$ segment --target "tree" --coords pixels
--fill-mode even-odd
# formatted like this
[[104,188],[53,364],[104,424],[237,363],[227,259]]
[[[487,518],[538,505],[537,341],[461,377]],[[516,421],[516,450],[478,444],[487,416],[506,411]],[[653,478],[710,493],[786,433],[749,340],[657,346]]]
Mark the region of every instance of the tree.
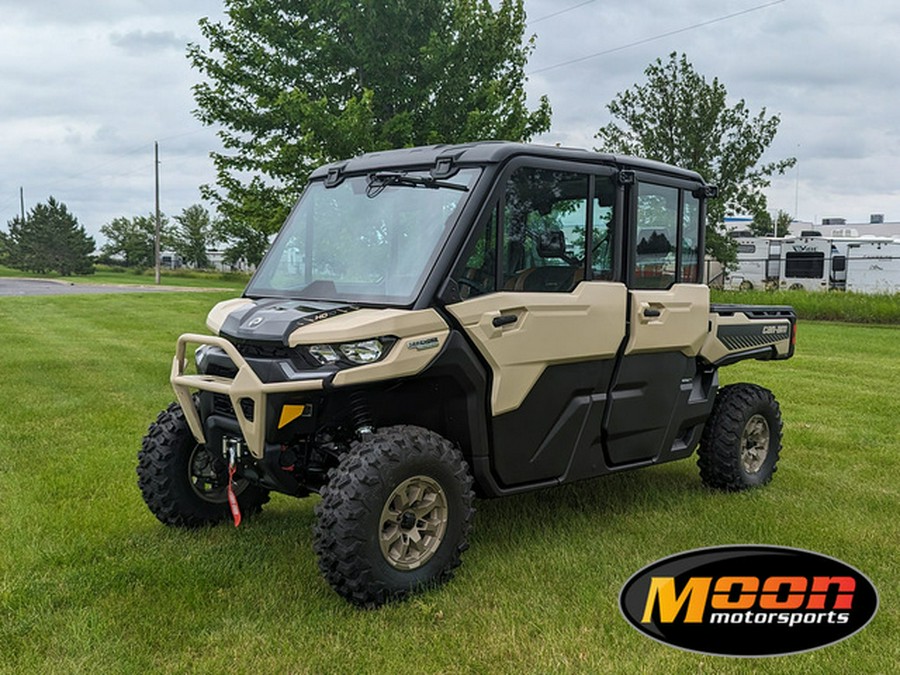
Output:
[[180,215],[174,217],[178,224],[173,234],[173,250],[180,255],[184,262],[200,269],[210,267],[207,250],[214,239],[213,225],[209,212],[202,205],[196,204],[184,209]]
[[216,231],[219,238],[228,244],[222,261],[229,266],[243,268],[243,264],[258,265],[268,249],[270,244],[270,237],[265,232],[254,228],[242,221],[236,220],[230,221],[222,220],[217,223]]
[[76,217],[69,212],[65,204],[58,202],[51,196],[46,204],[40,203],[31,209],[24,222],[19,216],[8,222],[8,232],[0,243],[7,264],[17,269],[43,274],[53,271],[65,276],[76,274],[92,274],[94,270],[91,256],[95,248],[95,240],[87,234],[83,226],[79,225]]
[[753,219],[748,228],[755,236],[773,236],[782,237],[787,235],[791,224],[793,220],[791,215],[780,209],[774,221],[768,211],[762,211],[756,214]]
[[734,243],[724,233],[724,216],[739,213],[761,213],[767,207],[763,189],[769,186],[771,176],[782,173],[796,163],[795,157],[759,165],[760,158],[775,137],[780,121],[779,115],[767,116],[765,107],[753,117],[743,99],[728,107],[726,87],[715,78],[710,82],[696,72],[685,56],[671,53],[666,64],[659,58],[644,71],[648,81],[619,94],[606,108],[621,124],[612,122],[601,128],[595,136],[603,142],[602,150],[645,157],[693,169],[719,188],[719,198],[708,203],[707,236],[707,252],[726,264],[735,260]]
[[523,41],[525,26],[524,0],[501,0],[496,11],[489,0],[399,0],[377,3],[348,0],[225,0],[226,22],[220,23],[202,19],[199,25],[209,47],[192,44],[187,51],[192,65],[207,78],[194,87],[198,118],[208,125],[218,124],[225,152],[212,154],[217,172],[217,187],[206,186],[203,195],[214,202],[221,217],[237,230],[274,233],[316,165],[368,151],[436,143],[455,143],[487,138],[527,139],[550,128],[550,106],[545,96],[534,111],[526,107],[524,68],[534,40]]
[[[122,258],[125,267],[155,267],[155,237],[156,223],[154,213],[147,216],[137,216],[133,218],[119,217],[102,226],[100,231],[108,241],[101,248],[101,252],[106,256]],[[172,248],[174,244],[167,217],[160,215],[160,250]]]

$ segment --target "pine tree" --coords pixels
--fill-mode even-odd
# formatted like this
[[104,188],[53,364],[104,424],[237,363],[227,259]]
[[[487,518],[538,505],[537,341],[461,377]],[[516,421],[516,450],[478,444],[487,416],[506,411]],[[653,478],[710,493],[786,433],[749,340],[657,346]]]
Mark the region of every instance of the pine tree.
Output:
[[13,268],[40,274],[56,272],[63,276],[94,273],[92,257],[95,247],[95,242],[78,223],[77,218],[69,212],[65,204],[58,202],[51,196],[46,204],[39,203],[30,211],[24,222],[18,216],[8,223],[8,233],[4,238],[3,246],[6,263]]

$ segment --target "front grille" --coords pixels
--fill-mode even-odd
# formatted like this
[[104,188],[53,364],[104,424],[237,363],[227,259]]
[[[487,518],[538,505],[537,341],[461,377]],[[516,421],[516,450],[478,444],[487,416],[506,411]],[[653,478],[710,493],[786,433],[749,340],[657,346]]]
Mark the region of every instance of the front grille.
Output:
[[246,419],[251,422],[254,420],[255,407],[254,400],[247,398],[243,398],[239,400],[239,401],[243,414]]
[[218,393],[213,393],[213,413],[224,416],[234,418],[236,417],[230,398],[226,395]]
[[249,344],[245,343],[235,345],[241,355],[247,358],[287,359],[291,359],[297,355],[294,350],[285,346],[276,344]]
[[[227,395],[218,393],[213,393],[213,414],[219,415],[232,418],[236,418],[235,412],[230,399]],[[253,422],[255,413],[255,405],[253,400],[249,398],[243,398],[239,401],[244,417],[249,421]]]
[[305,357],[300,349],[293,349],[277,343],[237,343],[235,345],[241,355],[252,363],[262,360],[286,360],[291,362],[296,369],[303,370],[317,367],[318,364],[311,362]]

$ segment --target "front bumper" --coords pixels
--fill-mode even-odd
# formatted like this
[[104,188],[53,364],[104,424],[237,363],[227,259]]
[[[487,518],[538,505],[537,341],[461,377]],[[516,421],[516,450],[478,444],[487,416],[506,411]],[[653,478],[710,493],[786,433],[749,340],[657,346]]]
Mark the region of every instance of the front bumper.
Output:
[[[235,346],[225,338],[189,333],[178,338],[170,379],[176,397],[184,412],[188,425],[198,443],[206,444],[206,434],[191,392],[193,390],[205,391],[225,395],[230,399],[240,429],[251,455],[257,459],[263,459],[265,448],[267,397],[271,395],[321,391],[325,387],[324,379],[307,379],[295,381],[263,383]],[[208,345],[219,348],[227,354],[238,371],[233,378],[213,375],[198,374],[192,375],[186,374],[187,364],[187,344]],[[248,415],[248,410],[253,410],[253,414]],[[253,402],[248,406],[245,401]]]

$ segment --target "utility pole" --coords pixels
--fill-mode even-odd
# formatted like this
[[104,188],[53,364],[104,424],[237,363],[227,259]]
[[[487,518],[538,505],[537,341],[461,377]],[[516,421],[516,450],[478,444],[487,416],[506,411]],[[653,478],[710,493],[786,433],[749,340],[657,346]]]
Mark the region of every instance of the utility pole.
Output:
[[24,188],[20,186],[20,201],[21,215],[21,219],[23,226],[25,223],[25,213],[24,192]]
[[799,197],[800,175],[800,163],[799,165],[800,143],[797,146],[797,154],[798,156],[796,164],[796,171],[795,194],[795,212],[793,216],[795,220],[799,220]]
[[154,148],[155,188],[155,282],[157,286],[161,283],[160,262],[160,233],[161,229],[160,222],[159,176],[159,151],[158,141],[154,143]]

